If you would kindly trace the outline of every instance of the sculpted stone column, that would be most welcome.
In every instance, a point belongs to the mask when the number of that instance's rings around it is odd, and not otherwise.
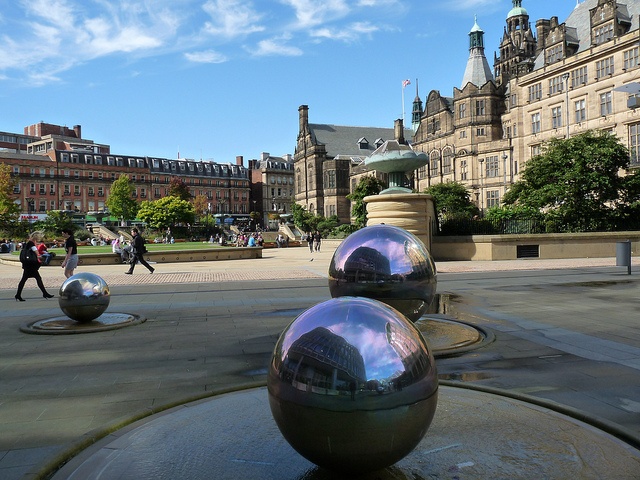
[[[431,252],[432,225],[435,218],[435,210],[432,196],[428,194],[412,193],[383,193],[383,194],[367,196],[363,199],[367,207],[367,226],[379,224],[386,224],[400,227],[417,236]]]

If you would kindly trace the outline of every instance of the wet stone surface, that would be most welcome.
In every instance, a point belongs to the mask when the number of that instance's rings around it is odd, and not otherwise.
[[[66,316],[58,316],[36,321],[21,327],[20,330],[25,333],[38,334],[65,334],[88,333],[98,332],[140,324],[147,319],[138,315],[126,313],[104,313],[97,318],[88,322],[79,322]]]

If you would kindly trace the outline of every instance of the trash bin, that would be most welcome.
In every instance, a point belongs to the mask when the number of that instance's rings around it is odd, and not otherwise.
[[[616,247],[616,266],[624,266],[628,267],[628,273],[631,274],[631,241],[629,240],[617,242]]]

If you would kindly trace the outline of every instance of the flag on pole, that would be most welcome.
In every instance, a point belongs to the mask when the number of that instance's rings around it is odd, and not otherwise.
[[[410,80],[408,79],[407,79],[402,82],[402,87],[404,88],[411,84]]]

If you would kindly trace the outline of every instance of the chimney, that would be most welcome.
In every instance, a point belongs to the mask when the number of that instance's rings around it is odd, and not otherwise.
[[[299,132],[307,132],[308,130],[308,106],[306,105],[301,105],[299,108]]]
[[[546,37],[550,30],[550,20],[544,19],[539,19],[536,23],[537,42],[536,49],[536,55],[542,52],[545,47]]]
[[[401,145],[406,143],[404,136],[404,131],[403,120],[401,119],[396,119],[394,125],[394,137],[398,142]]]
[[[267,161],[270,155],[268,152],[261,152],[261,153],[260,157],[261,161]]]
[[[81,133],[81,125],[75,125],[73,128],[73,130],[75,133],[76,138],[80,139],[82,138]]]
[[[236,156],[236,165],[239,166],[243,166],[243,156]]]

